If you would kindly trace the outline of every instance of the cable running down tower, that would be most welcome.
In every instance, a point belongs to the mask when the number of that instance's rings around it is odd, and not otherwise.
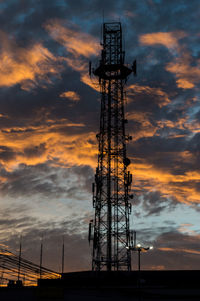
[[[126,155],[126,142],[133,138],[125,134],[125,125],[127,121],[124,114],[124,88],[128,76],[133,72],[136,76],[136,62],[135,60],[131,69],[124,64],[125,52],[122,48],[122,30],[120,21],[113,23],[103,23],[103,39],[101,57],[98,67],[94,69],[91,68],[91,62],[89,73],[93,73],[99,80],[101,99],[100,131],[97,135],[98,143],[98,165],[96,169],[95,180],[93,184],[93,206],[95,210],[95,218],[90,222],[89,229],[89,240],[93,241],[92,269],[97,271],[104,270],[110,271],[115,270],[131,270],[131,254],[129,248],[131,241],[131,235],[129,227],[129,218],[131,211],[131,205],[129,201],[132,196],[130,194],[132,178],[131,174],[127,169],[130,162]]]

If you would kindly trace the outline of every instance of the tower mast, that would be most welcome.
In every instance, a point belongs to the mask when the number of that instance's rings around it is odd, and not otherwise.
[[[127,123],[124,113],[124,87],[128,77],[131,73],[137,71],[127,67],[124,63],[124,59],[125,53],[122,48],[122,30],[120,22],[103,23],[103,42],[100,62],[98,67],[92,70],[93,74],[98,77],[101,96],[101,104],[100,131],[97,135],[98,143],[98,165],[96,169],[95,180],[93,184],[93,206],[95,209],[95,217],[89,229],[89,240],[93,239],[93,247],[92,270],[100,271],[101,270],[131,270],[131,256],[129,248],[130,242],[129,216],[131,212],[131,204],[129,203],[132,178],[131,174],[127,169],[130,162],[126,155],[126,142],[132,138],[125,134],[125,123]],[[91,63],[90,65],[90,75],[91,73]]]

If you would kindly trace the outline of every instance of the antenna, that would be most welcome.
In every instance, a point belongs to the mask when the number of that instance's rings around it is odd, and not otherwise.
[[[89,226],[88,239],[89,244],[90,246],[90,242],[92,239],[92,232],[93,224],[93,220],[90,220]]]
[[[20,278],[20,273],[21,263],[21,259],[22,245],[22,237],[20,234],[20,244],[19,251],[18,266],[18,282]]]
[[[134,247],[136,247],[136,231],[134,231]]]
[[[42,279],[42,267],[43,253],[43,234],[41,240],[40,255],[40,279]]]
[[[132,69],[134,76],[137,76],[137,63],[135,59],[132,66]]]
[[[89,75],[91,79],[91,72],[92,64],[90,60],[89,63]]]
[[[3,280],[4,273],[4,267],[5,269],[4,263],[5,265],[4,260],[2,266],[1,280],[0,285],[4,284],[3,283],[4,278]]]
[[[62,252],[62,275],[64,272],[64,237],[63,235],[63,239]]]

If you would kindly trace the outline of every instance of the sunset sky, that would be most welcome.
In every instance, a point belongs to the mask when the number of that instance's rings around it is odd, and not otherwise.
[[[22,256],[38,264],[40,243],[42,235],[44,240],[44,266],[61,272],[61,251],[63,234],[65,241],[65,271],[91,270],[91,249],[88,245],[87,237],[88,223],[93,216],[91,188],[97,161],[97,147],[96,134],[99,130],[100,104],[98,82],[88,77],[88,63],[90,59],[97,64],[100,53],[101,26],[103,21],[103,10],[105,21],[121,21],[126,52],[126,62],[131,63],[137,58],[138,74],[136,78],[131,75],[127,83],[126,96],[126,116],[129,121],[126,130],[134,138],[127,147],[128,156],[131,160],[130,170],[133,174],[133,191],[131,228],[137,231],[138,242],[145,246],[154,245],[154,250],[142,255],[142,269],[200,269],[200,112],[199,97],[200,67],[200,0],[61,0],[0,0],[0,212],[0,244],[14,251],[18,251],[19,235],[23,237]],[[136,268],[136,255],[133,255],[133,268]]]

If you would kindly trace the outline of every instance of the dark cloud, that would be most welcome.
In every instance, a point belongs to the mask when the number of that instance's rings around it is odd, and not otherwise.
[[[45,145],[43,142],[42,144],[41,144],[38,146],[29,147],[24,149],[24,152],[25,156],[30,157],[28,158],[34,157],[41,156],[45,151],[46,150]]]
[[[28,166],[21,164],[15,171],[9,172],[3,169],[0,171],[1,176],[7,179],[6,182],[3,182],[0,184],[1,188],[1,194],[7,196],[15,197],[26,196],[43,195],[43,197],[62,197],[66,199],[73,199],[80,200],[85,199],[86,195],[91,192],[91,185],[92,181],[93,173],[92,169],[88,166],[77,166],[70,168],[66,169],[54,168],[46,164],[40,164],[33,166]],[[36,154],[31,153],[28,157],[34,157]]]
[[[45,223],[38,220],[23,218],[25,219],[10,220],[12,228],[13,226],[20,232],[11,235],[2,242],[5,245],[9,246],[9,248],[15,252],[19,249],[20,235],[22,235],[22,257],[32,261],[38,265],[40,261],[40,250],[41,240],[43,236],[43,265],[48,268],[55,270],[53,271],[61,272],[62,252],[63,237],[64,237],[65,249],[65,272],[69,271],[86,270],[90,269],[91,265],[90,250],[87,239],[87,235],[85,233],[81,234],[80,229],[81,220],[79,219],[69,221],[61,223],[51,222]],[[8,226],[8,224],[0,221],[1,226]],[[23,222],[27,227],[22,233],[20,229],[24,228]]]
[[[87,73],[87,67],[90,57],[75,54],[76,61],[70,66],[66,59],[72,58],[69,49],[50,35],[46,28],[47,23],[58,20],[63,27],[90,34],[92,39],[100,40],[103,9],[105,21],[121,19],[125,41],[127,62],[131,62],[137,57],[138,69],[138,76],[129,78],[127,92],[128,101],[126,109],[129,120],[127,131],[132,134],[133,140],[128,147],[128,155],[132,158],[134,183],[133,192],[137,195],[133,201],[133,207],[141,206],[142,210],[133,212],[142,224],[162,215],[164,221],[166,212],[175,210],[177,202],[184,201],[193,204],[195,211],[200,210],[196,204],[199,197],[199,150],[200,144],[199,123],[199,75],[198,71],[199,45],[199,15],[196,9],[199,4],[197,0],[165,1],[138,1],[132,0],[88,1],[84,0],[70,1],[9,0],[0,2],[0,35],[2,42],[0,46],[1,62],[10,62],[7,78],[12,74],[17,77],[6,86],[1,79],[0,98],[0,161],[2,165],[0,173],[2,204],[5,205],[7,199],[16,200],[14,210],[7,208],[0,220],[1,227],[10,228],[9,237],[4,241],[15,250],[18,248],[18,234],[12,234],[12,229],[24,229],[24,255],[38,263],[39,259],[40,238],[45,231],[45,263],[48,267],[58,269],[60,264],[61,244],[63,232],[66,240],[66,270],[90,269],[89,250],[86,239],[86,227],[87,213],[84,220],[68,221],[58,224],[54,218],[48,223],[42,222],[31,215],[32,199],[47,199],[56,203],[61,199],[72,201],[69,206],[73,208],[75,201],[91,199],[91,183],[93,182],[95,149],[97,145],[93,137],[99,129],[100,102],[98,93],[82,80],[83,72]],[[197,261],[197,255],[183,251],[183,249],[197,250],[197,236],[184,235],[175,230],[174,220],[168,220],[168,225],[152,230],[148,225],[141,232],[145,243],[149,243],[152,237],[157,237],[154,242],[156,247],[152,254],[144,254],[144,267],[159,266],[166,268],[194,268]],[[176,48],[166,40],[147,44],[141,42],[141,35],[164,32],[172,35]],[[80,96],[80,100],[73,104],[67,99],[59,96],[66,91],[74,91]],[[31,62],[36,52],[42,56],[38,63]],[[158,249],[166,247],[171,248],[176,247],[179,251],[163,251]],[[93,53],[91,57],[95,65],[98,60]],[[3,53],[9,54],[6,61]],[[57,262],[52,258],[58,258]]]
[[[139,201],[141,205],[142,204],[143,209],[147,216],[160,215],[162,212],[163,211],[167,209],[169,210],[173,210],[176,205],[176,202],[173,202],[173,200],[163,196],[159,191],[154,191],[152,192],[148,192],[143,194],[142,199],[141,197]]]
[[[152,246],[153,244],[154,249],[146,253],[142,253],[141,257],[141,261],[142,269],[164,269],[173,270],[194,269],[199,269],[199,264],[197,263],[197,259],[199,255],[199,251],[198,244],[199,236],[194,234],[195,235],[190,235],[180,232],[176,230],[171,227],[166,227],[154,229],[144,229],[137,232],[137,240],[144,246]],[[132,256],[132,260],[133,268],[137,269],[137,254],[133,252]],[[157,235],[152,241],[155,231],[162,234]]]
[[[13,149],[5,146],[0,146],[0,160],[4,161],[8,161],[13,159],[14,158],[15,158],[16,153],[12,150]]]

